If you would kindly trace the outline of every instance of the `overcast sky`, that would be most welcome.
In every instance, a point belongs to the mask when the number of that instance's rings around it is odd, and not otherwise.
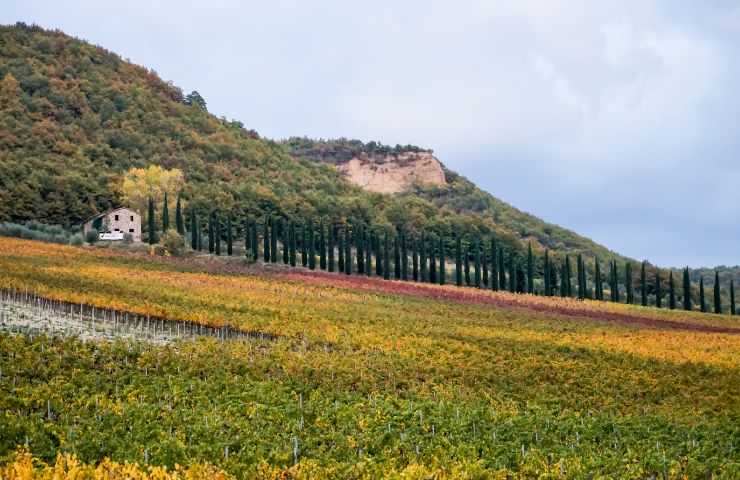
[[[199,90],[213,113],[240,120],[266,137],[346,137],[432,147],[441,161],[494,195],[545,220],[568,227],[626,255],[668,266],[740,264],[740,2],[732,1],[560,1],[556,0],[404,1],[200,1],[2,0],[0,23],[23,21],[61,30],[107,48],[154,70],[186,91]]]

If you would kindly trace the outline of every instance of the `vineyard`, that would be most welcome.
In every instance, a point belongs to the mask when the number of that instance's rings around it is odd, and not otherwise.
[[[267,335],[227,340],[209,335],[156,343],[135,336],[88,342],[78,336],[7,329],[0,332],[0,466],[1,478],[21,478],[32,469],[38,476],[78,469],[81,475],[177,478],[232,476],[239,478],[650,478],[738,478],[740,474],[740,324],[736,317],[564,298],[406,282],[247,262],[243,257],[162,258],[101,248],[80,248],[13,239],[0,239],[0,288],[4,292],[31,292],[54,305],[84,305],[138,318],[157,318],[193,332],[194,325]]]

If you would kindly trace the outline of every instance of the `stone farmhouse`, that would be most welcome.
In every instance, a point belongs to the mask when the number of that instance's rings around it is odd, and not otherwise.
[[[114,240],[122,240],[125,234],[130,234],[135,242],[140,242],[142,234],[141,217],[136,211],[126,208],[118,208],[95,216],[86,221],[83,227],[84,234],[94,229],[100,233],[101,239]]]

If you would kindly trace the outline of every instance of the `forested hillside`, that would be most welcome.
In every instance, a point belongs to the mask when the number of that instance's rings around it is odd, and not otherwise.
[[[531,240],[537,249],[549,248],[559,252],[581,252],[608,260],[615,255],[586,238],[522,212],[477,188],[472,182],[446,169],[447,186],[418,187],[406,193],[392,196],[368,193],[350,184],[330,165],[355,152],[372,148],[379,153],[426,150],[411,146],[391,148],[374,143],[332,141],[323,143],[323,151],[334,150],[340,152],[335,162],[325,155],[317,155],[316,142],[306,140],[277,143],[262,138],[239,122],[216,117],[208,112],[206,102],[197,92],[187,95],[146,68],[134,65],[106,50],[58,32],[19,24],[0,28],[0,171],[0,221],[34,220],[71,226],[94,214],[121,203],[121,176],[131,168],[152,165],[180,169],[186,174],[183,199],[203,216],[216,205],[225,214],[260,217],[264,212],[301,219],[323,217],[335,222],[360,222],[381,230],[399,227],[411,232],[423,230],[451,237],[453,233],[487,236],[494,233],[504,244],[523,251],[525,243]]]

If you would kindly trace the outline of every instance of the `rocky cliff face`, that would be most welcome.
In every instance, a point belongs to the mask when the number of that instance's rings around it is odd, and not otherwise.
[[[345,162],[338,164],[337,168],[346,175],[351,182],[369,191],[388,194],[401,192],[407,190],[412,184],[417,183],[428,185],[445,185],[445,174],[439,161],[430,152],[406,152],[406,153],[383,155],[370,155],[362,153]]]

